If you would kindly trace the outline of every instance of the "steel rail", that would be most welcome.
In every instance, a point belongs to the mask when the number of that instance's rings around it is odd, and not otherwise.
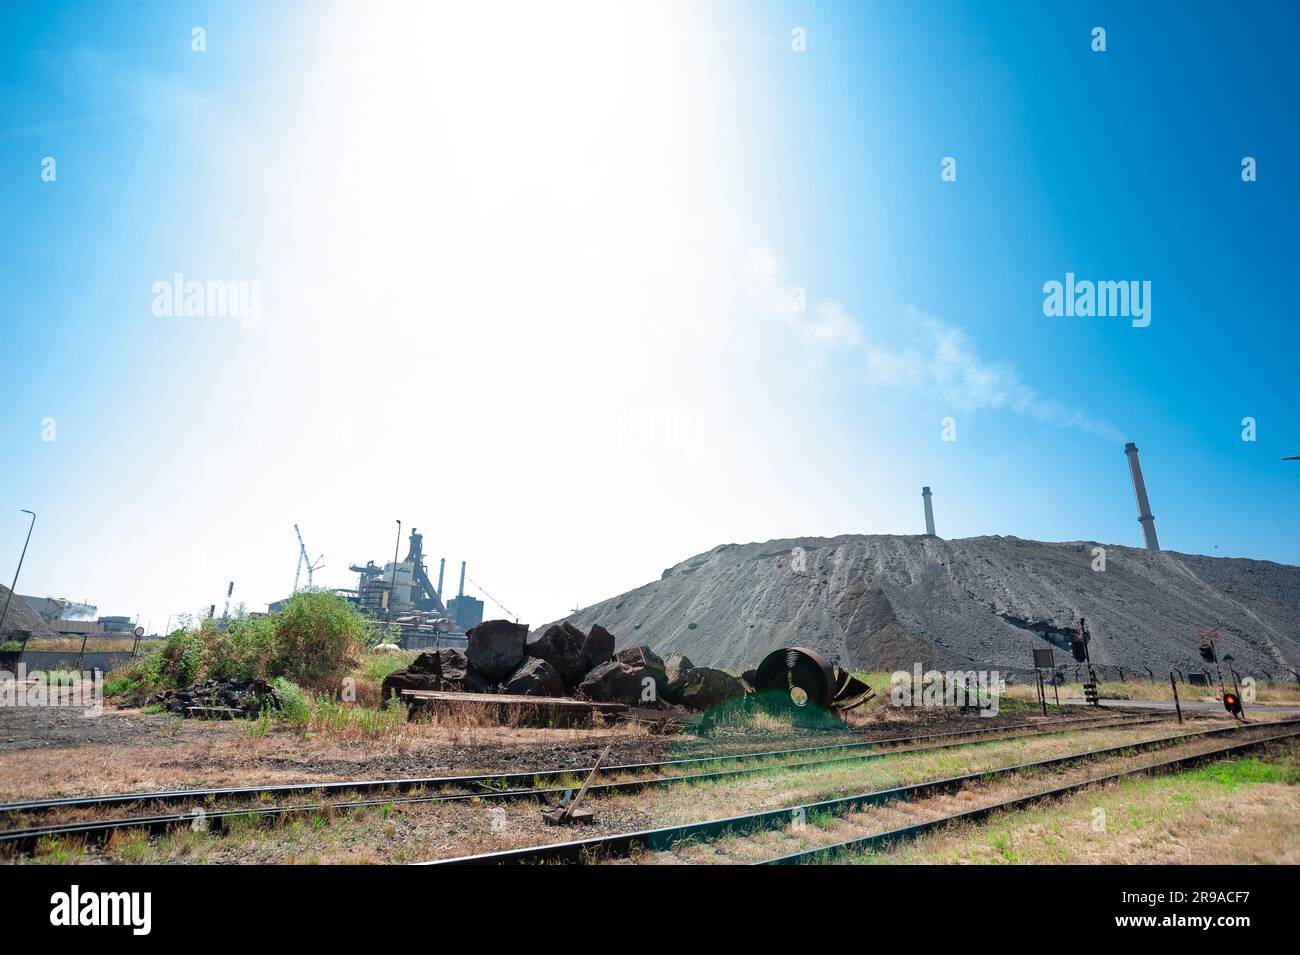
[[[258,805],[239,808],[207,810],[200,808],[177,813],[53,824],[0,831],[0,844],[27,849],[43,838],[54,836],[106,836],[113,831],[124,829],[142,829],[150,833],[165,832],[177,826],[199,822],[204,826],[221,826],[228,820],[243,817],[268,817],[397,805],[474,800],[502,800],[541,799],[561,796],[567,789],[561,787],[499,790],[453,794],[439,793],[281,806]],[[1048,726],[1049,732],[1017,733],[988,738],[836,756],[820,759],[768,764],[755,767],[600,783],[589,787],[588,794],[602,795],[631,793],[658,786],[716,781],[772,772],[785,772],[822,766],[975,745],[1093,730],[1147,725],[1163,721],[1160,717],[1067,727]]]
[[[480,786],[496,789],[546,778],[591,773],[592,766],[577,768],[559,768],[505,773],[386,779],[312,782],[273,785],[111,794],[13,802],[0,804],[0,814],[97,807],[135,803],[161,803],[321,792],[370,792],[382,789],[446,788],[452,786]],[[1022,723],[976,729],[856,741],[808,747],[683,758],[656,762],[624,764],[604,767],[603,772],[612,773],[655,771],[663,768],[777,757],[981,735],[1003,731],[1095,723],[1106,718],[1089,716],[1045,723]],[[1165,717],[1140,715],[1129,720],[1135,724],[1161,720]]]
[[[955,790],[973,781],[1037,769],[1049,768],[1093,758],[1175,745],[1188,740],[1290,725],[1300,734],[1300,720],[1285,720],[1181,733],[1149,740],[1134,742],[1017,765],[806,804],[717,819],[555,843],[428,861],[425,865],[475,864],[511,864],[557,860],[580,861],[603,852],[612,855],[626,855],[635,848],[663,849],[689,837],[712,837],[726,832],[741,833],[782,827],[788,823],[793,813],[802,809],[807,813],[820,811],[843,812],[857,807]]]
[[[779,865],[827,862],[843,854],[891,847],[916,838],[928,832],[960,822],[979,822],[998,812],[1023,809],[1042,801],[1054,799],[1073,794],[1091,787],[1144,773],[1155,773],[1194,765],[1221,757],[1225,754],[1243,751],[1278,740],[1292,738],[1300,734],[1300,729],[1292,729],[1283,733],[1220,747],[1216,749],[1117,772],[1007,800],[988,806],[942,816],[935,819],[874,834],[753,863],[757,865]]]

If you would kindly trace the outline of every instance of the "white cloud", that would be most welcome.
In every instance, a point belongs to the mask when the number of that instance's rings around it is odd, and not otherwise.
[[[816,345],[842,348],[859,354],[865,363],[868,380],[881,387],[904,387],[936,393],[960,410],[993,410],[1009,412],[1054,425],[1075,428],[1114,441],[1124,440],[1121,431],[1093,417],[1083,410],[1047,397],[1023,380],[1011,362],[984,360],[969,337],[960,329],[908,305],[901,320],[901,341],[885,342],[874,337],[837,301],[825,298],[806,312],[794,308],[795,290],[783,285],[779,257],[768,247],[762,245],[752,258],[758,265],[753,273],[761,296],[799,337]]]
[[[1122,441],[1122,434],[1112,426],[1089,415],[1081,409],[1069,407],[1045,396],[1023,381],[1011,362],[988,362],[979,356],[973,344],[961,330],[908,306],[905,324],[919,330],[924,379],[935,386],[945,399],[966,410],[1006,410],[1050,424],[1077,428],[1110,440]]]

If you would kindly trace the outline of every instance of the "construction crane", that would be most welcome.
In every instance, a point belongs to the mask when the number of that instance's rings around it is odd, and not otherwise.
[[[310,559],[297,524],[295,524],[294,529],[299,545],[299,555],[294,584],[292,593],[297,593],[299,589],[299,582],[301,573],[305,565],[307,573],[307,589],[312,589],[314,571],[323,566],[323,553],[314,564]]]

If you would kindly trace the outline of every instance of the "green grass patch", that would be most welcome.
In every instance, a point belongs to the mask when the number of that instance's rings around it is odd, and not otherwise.
[[[1234,790],[1247,785],[1263,783],[1279,783],[1292,785],[1300,783],[1300,767],[1293,762],[1282,762],[1266,761],[1256,757],[1252,757],[1211,764],[1179,774],[1177,778],[1215,783],[1228,790]]]

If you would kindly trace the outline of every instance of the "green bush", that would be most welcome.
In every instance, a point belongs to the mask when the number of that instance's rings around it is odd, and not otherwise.
[[[116,697],[130,695],[139,689],[140,685],[139,678],[127,676],[105,679],[103,689],[105,697]]]
[[[365,650],[379,641],[382,632],[347,601],[329,592],[302,592],[293,596],[281,612],[257,617],[240,616],[228,621],[201,620],[190,629],[180,629],[171,634],[160,648],[111,674],[111,685],[137,702],[161,690],[188,686],[207,678],[273,680],[281,676],[300,687],[334,690],[343,676],[358,664]]]
[[[311,719],[311,709],[301,688],[296,684],[282,677],[278,677],[272,682],[279,705],[279,715],[281,719],[295,726],[303,726]]]
[[[357,609],[342,599],[327,592],[301,592],[293,597],[282,611],[274,616],[276,653],[275,672],[303,686],[317,688],[336,686],[340,676],[358,662],[359,656],[366,648],[374,631]]]
[[[276,627],[274,616],[236,618],[231,621],[221,637],[213,642],[211,646],[209,676],[226,679],[269,679],[273,675],[272,670],[277,654]]]
[[[202,631],[196,632],[177,631],[167,639],[161,651],[162,661],[160,667],[160,675],[173,686],[188,686],[196,681],[203,666],[205,650]]]

